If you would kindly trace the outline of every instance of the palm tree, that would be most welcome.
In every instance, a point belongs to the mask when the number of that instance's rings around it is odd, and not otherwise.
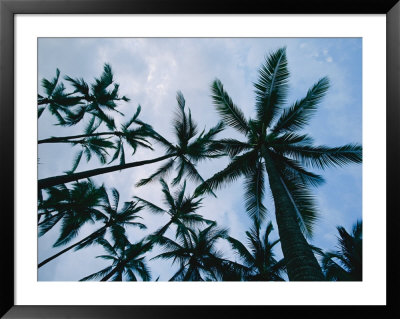
[[[351,235],[346,231],[344,227],[338,226],[337,229],[339,234],[338,241],[338,246],[339,250],[328,252],[323,254],[322,263],[322,267],[327,280],[336,281],[362,281],[362,221],[358,221],[354,224]]]
[[[195,213],[201,206],[202,198],[197,198],[194,196],[185,196],[186,184],[186,180],[182,187],[178,188],[174,195],[172,194],[166,182],[162,179],[159,180],[162,187],[162,191],[164,196],[164,203],[169,207],[165,209],[158,206],[146,200],[136,196],[133,197],[140,202],[143,206],[148,208],[150,212],[158,214],[165,214],[169,215],[169,221],[151,236],[152,239],[157,239],[158,237],[163,235],[173,223],[176,227],[176,238],[183,234],[188,235],[188,228],[196,226],[203,223],[214,224],[215,222],[204,218],[200,215]]]
[[[201,160],[213,158],[225,155],[219,148],[215,140],[216,135],[223,130],[223,125],[221,122],[206,132],[202,131],[196,138],[197,130],[197,126],[192,119],[190,111],[186,115],[185,108],[185,99],[179,91],[177,95],[178,105],[178,109],[176,117],[174,121],[174,130],[179,143],[175,145],[164,138],[149,125],[135,118],[132,122],[140,125],[145,134],[161,144],[166,148],[166,154],[162,156],[148,160],[126,163],[71,174],[61,175],[38,180],[38,188],[41,189],[98,175],[144,165],[158,162],[167,159],[171,159],[164,165],[163,165],[153,174],[149,178],[139,181],[138,186],[144,185],[150,182],[161,178],[173,169],[176,164],[178,168],[178,174],[173,181],[174,185],[178,184],[185,174],[194,181],[204,181],[194,166]]]
[[[128,281],[137,281],[137,277],[141,278],[144,281],[151,281],[151,275],[150,270],[146,264],[144,254],[149,250],[149,246],[146,246],[142,241],[135,244],[126,243],[122,246],[114,245],[113,247],[107,240],[100,238],[96,241],[102,245],[105,250],[108,254],[96,257],[112,261],[112,265],[105,268],[97,272],[83,278],[79,281],[85,281],[92,280],[107,276],[112,271],[115,269],[119,269],[111,279],[111,281],[122,281],[124,277]],[[130,256],[128,262],[125,262],[128,255]],[[122,268],[118,267],[123,263],[125,264]]]
[[[246,232],[249,247],[251,247],[250,252],[245,245],[235,238],[229,237],[227,239],[230,243],[232,247],[244,263],[245,266],[249,268],[249,273],[244,280],[255,281],[283,281],[281,272],[284,270],[284,263],[283,259],[278,262],[275,258],[273,248],[279,241],[279,239],[272,242],[269,241],[269,236],[273,229],[272,223],[270,221],[267,225],[264,236],[260,234],[261,225],[256,223],[250,230]]]
[[[188,228],[190,236],[182,234],[178,237],[178,243],[164,236],[159,237],[159,243],[166,248],[164,252],[151,259],[173,259],[173,263],[179,262],[180,266],[179,270],[173,275],[170,281],[207,281],[212,280],[217,281],[220,276],[225,267],[223,265],[230,262],[224,259],[215,247],[216,241],[227,237],[228,233],[227,229],[218,229],[215,223],[202,230],[196,232]]]
[[[301,281],[320,280],[324,279],[321,269],[302,232],[311,233],[313,224],[317,216],[313,197],[309,190],[310,186],[317,186],[324,181],[322,177],[307,170],[307,166],[321,169],[353,163],[361,163],[362,149],[360,145],[350,144],[338,147],[314,146],[310,137],[296,132],[307,124],[329,87],[328,78],[322,78],[309,90],[304,98],[297,101],[291,106],[282,110],[286,101],[289,72],[287,68],[286,49],[281,48],[267,56],[265,63],[260,67],[258,81],[254,84],[256,96],[256,111],[257,115],[255,119],[247,119],[239,108],[232,101],[219,80],[215,80],[212,85],[213,101],[224,122],[244,135],[247,141],[231,139],[222,140],[220,144],[232,157],[230,164],[223,170],[213,176],[197,189],[198,194],[211,189],[216,189],[229,182],[233,182],[240,176],[245,176],[245,198],[246,210],[253,219],[262,221],[268,211],[263,204],[264,191],[264,166],[267,173],[271,192],[275,203],[275,212],[282,249],[286,263],[289,279]]]
[[[135,226],[145,230],[146,226],[142,223],[134,221],[141,217],[136,214],[142,210],[143,206],[138,206],[138,202],[125,202],[122,209],[118,211],[119,200],[120,196],[118,191],[114,188],[111,190],[113,198],[113,202],[111,205],[107,193],[104,187],[97,189],[100,193],[97,205],[102,207],[103,211],[99,211],[89,207],[85,207],[85,202],[82,203],[82,199],[78,197],[81,193],[73,192],[69,194],[68,202],[64,203],[60,200],[61,207],[66,206],[66,209],[61,208],[56,214],[61,214],[63,221],[59,238],[53,246],[56,247],[66,244],[78,235],[80,228],[87,222],[103,221],[104,225],[86,237],[39,263],[38,268],[39,268],[68,251],[74,248],[78,250],[95,243],[97,239],[103,237],[109,229],[113,239],[116,243],[126,242],[125,226]],[[49,221],[46,225],[46,220],[39,225],[43,228],[39,234],[41,236],[55,225],[57,219],[52,219],[52,217],[48,217]],[[97,214],[96,218],[91,217],[87,212],[93,211]],[[75,202],[79,202],[78,206],[80,210],[74,209]],[[91,182],[85,185],[90,188],[94,187]],[[58,202],[53,206],[57,209]],[[55,201],[54,196],[50,200]]]

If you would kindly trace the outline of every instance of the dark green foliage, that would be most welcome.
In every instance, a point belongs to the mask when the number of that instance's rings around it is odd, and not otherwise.
[[[157,242],[164,247],[164,252],[152,259],[172,259],[173,263],[178,262],[180,266],[179,270],[173,275],[170,281],[216,281],[223,276],[223,272],[228,267],[234,267],[238,268],[241,266],[223,259],[221,254],[215,247],[216,242],[227,237],[228,233],[227,229],[222,229],[218,228],[213,224],[202,230],[196,232],[188,228],[188,234],[180,234],[176,242],[162,235]]]
[[[192,118],[190,110],[186,113],[185,106],[185,100],[182,93],[178,92],[176,97],[178,104],[173,121],[174,134],[178,143],[174,144],[163,137],[149,126],[147,126],[148,130],[152,132],[151,137],[162,146],[163,146],[167,154],[174,154],[174,159],[169,161],[148,177],[139,181],[136,186],[142,186],[164,177],[176,167],[178,172],[172,181],[173,185],[178,185],[184,176],[196,182],[204,183],[204,179],[200,175],[195,166],[199,162],[208,159],[219,157],[224,155],[225,153],[221,151],[218,141],[215,140],[216,135],[222,131],[224,126],[221,122],[206,132],[203,130],[199,135],[197,129],[197,125]]]
[[[46,105],[51,113],[57,118],[59,125],[68,126],[75,125],[83,119],[85,114],[90,114],[106,124],[109,129],[115,129],[115,124],[113,118],[106,114],[104,110],[121,113],[117,111],[117,106],[116,102],[121,100],[126,101],[130,100],[124,96],[120,98],[118,93],[119,85],[113,81],[113,75],[112,70],[109,64],[105,64],[102,75],[95,79],[94,83],[90,85],[86,83],[84,79],[74,79],[66,75],[64,79],[71,84],[74,89],[72,92],[67,92],[63,82],[59,83],[60,72],[57,68],[56,77],[50,81],[46,79],[42,79],[42,85],[48,97],[38,96],[38,105],[40,106],[38,112],[38,117],[40,117],[46,107],[42,107],[39,105]],[[109,87],[114,83],[112,88]]]
[[[176,228],[176,237],[184,235],[188,235],[188,228],[200,225],[204,223],[210,224],[214,224],[215,222],[204,218],[195,212],[201,207],[202,198],[198,198],[194,195],[190,196],[185,196],[186,184],[186,180],[183,185],[184,186],[178,188],[174,194],[171,192],[166,182],[162,179],[160,179],[164,200],[164,204],[168,207],[164,209],[146,200],[136,196],[133,197],[151,212],[157,214],[168,214],[170,217],[168,223],[159,229],[152,235],[150,237],[151,240],[155,241],[166,232],[170,225],[174,225]]]
[[[324,272],[327,280],[336,281],[362,281],[362,221],[357,221],[354,225],[350,235],[343,227],[339,226],[337,228],[339,234],[338,241],[338,250],[323,253],[322,266]]]
[[[65,245],[77,236],[82,226],[88,222],[94,223],[99,222],[103,223],[103,226],[83,239],[49,258],[39,264],[40,267],[62,254],[73,248],[76,250],[84,248],[96,243],[99,238],[103,238],[108,230],[116,245],[123,245],[128,242],[125,230],[125,226],[135,226],[145,230],[146,226],[143,223],[137,222],[141,217],[137,215],[143,208],[143,206],[139,206],[137,202],[125,202],[121,210],[119,210],[119,193],[115,188],[111,189],[113,199],[111,203],[105,188],[102,186],[98,188],[90,181],[84,182],[74,184],[71,190],[64,185],[47,189],[48,199],[39,201],[39,215],[44,216],[44,220],[39,223],[39,236],[41,236],[50,230],[58,221],[62,220],[59,237],[55,243],[54,247]]]
[[[265,234],[262,237],[260,233],[261,225],[256,223],[254,225],[249,231],[246,231],[247,243],[251,249],[246,248],[246,246],[236,239],[231,237],[227,238],[233,248],[244,264],[249,269],[247,274],[244,279],[250,281],[283,281],[282,274],[285,270],[284,261],[277,261],[274,256],[273,248],[280,240],[276,240],[270,243],[269,236],[273,229],[271,221],[266,226]]]
[[[149,247],[141,241],[134,244],[127,242],[123,245],[112,245],[106,240],[101,238],[97,240],[98,244],[102,245],[107,254],[108,255],[101,255],[96,257],[99,258],[112,261],[112,265],[105,268],[95,273],[81,279],[80,281],[94,280],[103,278],[119,267],[124,262],[124,267],[112,276],[111,281],[133,281],[137,281],[138,276],[143,281],[151,281],[151,273],[145,260],[144,254],[149,251]],[[130,256],[129,262],[125,263],[127,256]]]
[[[61,220],[61,224],[60,235],[54,246],[64,245],[77,236],[81,227],[88,222],[93,223],[97,221],[107,220],[107,217],[101,210],[104,199],[104,191],[103,187],[96,187],[90,179],[89,181],[76,183],[69,189],[64,185],[60,185],[46,189],[47,198],[40,203],[38,208],[40,213],[47,213],[47,216],[40,222],[39,229],[39,236],[43,235],[53,227],[57,222]]]

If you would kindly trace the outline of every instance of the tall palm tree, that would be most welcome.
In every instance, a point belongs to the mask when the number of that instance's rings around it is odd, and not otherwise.
[[[337,229],[339,234],[338,241],[338,250],[324,253],[322,260],[322,267],[327,280],[336,281],[362,281],[362,221],[357,221],[354,225],[351,234],[346,231],[344,227],[338,226]]]
[[[251,247],[250,252],[245,245],[238,240],[229,236],[227,239],[235,251],[249,269],[249,273],[245,279],[251,281],[283,281],[282,274],[284,270],[284,260],[276,261],[274,251],[273,253],[273,248],[279,241],[279,239],[272,242],[269,241],[269,236],[273,229],[272,223],[270,221],[266,227],[265,233],[262,237],[260,233],[261,228],[260,224],[255,223],[253,227],[248,231],[246,231],[246,235],[249,247]]]
[[[138,186],[144,185],[152,181],[157,180],[172,170],[176,164],[178,170],[178,174],[173,180],[174,185],[178,184],[185,174],[191,179],[195,181],[204,181],[195,166],[198,162],[206,159],[210,159],[224,155],[220,148],[215,140],[216,135],[223,130],[223,126],[222,121],[206,132],[204,130],[196,136],[197,132],[197,126],[192,119],[190,110],[188,114],[185,111],[185,99],[179,91],[177,95],[178,107],[176,117],[173,124],[178,143],[175,145],[163,137],[149,125],[135,118],[132,122],[140,125],[143,131],[154,140],[160,143],[166,150],[166,154],[153,159],[121,164],[70,174],[62,175],[41,179],[38,182],[38,189],[48,188],[56,185],[111,172],[158,162],[166,159],[170,159],[167,163],[163,165],[154,173],[148,178],[139,181]]]
[[[151,281],[151,274],[143,255],[149,250],[149,246],[146,246],[142,241],[134,244],[126,243],[122,246],[116,245],[112,246],[108,241],[100,237],[97,242],[102,245],[105,250],[108,254],[97,256],[99,258],[112,261],[112,265],[105,268],[97,272],[83,278],[79,281],[84,281],[93,280],[107,276],[112,271],[115,269],[119,269],[110,280],[113,281],[122,281],[124,278],[128,281],[137,281],[137,277],[141,278],[144,281]],[[130,256],[128,262],[125,262],[128,255]],[[122,268],[118,267],[123,263],[125,264]]]
[[[39,263],[38,268],[39,268],[61,255],[74,248],[78,250],[93,244],[99,238],[104,237],[108,229],[115,243],[118,244],[126,242],[125,226],[135,226],[145,230],[146,226],[144,224],[134,220],[142,218],[136,214],[141,211],[144,206],[138,206],[138,202],[125,202],[121,210],[118,209],[120,196],[118,191],[114,187],[111,191],[113,197],[113,201],[111,205],[107,192],[104,187],[98,189],[101,193],[101,202],[97,204],[102,207],[102,211],[94,210],[98,215],[96,219],[85,213],[94,209],[86,207],[80,202],[78,207],[82,210],[73,210],[74,202],[81,200],[79,197],[77,198],[73,197],[81,194],[79,193],[72,193],[70,196],[72,204],[65,210],[58,211],[56,214],[62,214],[63,222],[61,226],[61,233],[59,238],[53,246],[56,247],[66,244],[78,235],[79,231],[83,224],[89,221],[93,222],[98,221],[103,222],[103,226],[84,238]],[[41,229],[40,236],[42,235],[55,225],[54,220],[49,217],[49,225],[46,225],[46,219],[40,226],[46,227]],[[94,184],[89,184],[91,188]]]
[[[159,238],[159,243],[164,247],[165,251],[151,259],[173,259],[173,263],[179,262],[180,267],[178,271],[171,277],[170,281],[207,281],[211,280],[216,281],[220,278],[221,272],[225,269],[224,264],[229,262],[222,258],[221,254],[215,247],[217,240],[226,238],[229,235],[227,229],[223,229],[217,228],[216,224],[212,224],[203,230],[195,232],[189,228],[189,236],[183,234],[178,237],[178,243],[164,236]]]
[[[286,49],[281,48],[267,56],[265,63],[260,67],[258,81],[254,84],[256,96],[256,119],[247,119],[241,110],[232,101],[219,80],[215,80],[212,85],[213,101],[224,122],[244,135],[245,141],[226,139],[221,141],[221,145],[232,157],[230,164],[223,170],[213,176],[197,189],[198,194],[210,189],[216,189],[229,182],[233,182],[240,176],[245,176],[245,198],[246,210],[253,219],[261,221],[268,212],[263,204],[265,172],[267,173],[271,192],[275,203],[275,212],[282,249],[286,263],[289,279],[305,281],[324,279],[321,269],[302,232],[311,232],[313,223],[317,217],[313,197],[309,190],[310,186],[316,186],[324,182],[323,177],[306,170],[307,166],[322,169],[334,166],[342,166],[349,163],[361,163],[362,149],[360,145],[350,144],[338,147],[314,146],[310,137],[296,132],[307,124],[329,87],[328,78],[322,78],[309,90],[304,98],[297,101],[288,108],[283,108],[286,101],[289,72],[287,68]]]

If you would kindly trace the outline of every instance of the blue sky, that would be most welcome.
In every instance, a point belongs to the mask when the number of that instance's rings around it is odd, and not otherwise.
[[[54,77],[56,68],[60,69],[62,76],[82,77],[89,82],[100,74],[104,64],[109,62],[113,69],[116,82],[120,83],[120,92],[132,99],[129,103],[120,103],[119,110],[128,116],[134,113],[138,104],[142,106],[141,118],[155,127],[165,136],[171,136],[171,121],[176,104],[175,94],[179,89],[184,94],[187,105],[201,128],[214,126],[220,120],[212,105],[210,85],[215,78],[219,78],[235,103],[243,110],[247,117],[254,115],[255,97],[252,84],[257,78],[257,71],[267,53],[286,45],[290,75],[289,103],[303,97],[311,86],[323,76],[329,76],[331,87],[311,123],[304,131],[314,137],[315,143],[333,146],[356,142],[362,144],[362,40],[358,38],[116,38],[112,39],[94,38],[40,38],[39,42],[38,63],[38,79]],[[326,178],[326,184],[314,190],[320,210],[320,219],[316,225],[312,243],[324,249],[333,249],[336,244],[336,226],[341,225],[350,230],[353,223],[362,216],[362,165],[352,165],[338,169],[329,169],[321,173]],[[244,241],[244,234],[251,222],[244,210],[241,180],[217,192],[218,199],[207,197],[200,212],[207,218],[216,220],[219,224],[230,228],[230,235]],[[39,280],[62,281],[75,281],[106,266],[104,262],[94,257],[103,253],[100,246],[62,255],[39,270]],[[137,181],[153,172],[159,165],[155,164],[94,177],[98,184],[104,183],[107,188],[115,187],[121,192],[121,201],[129,201],[134,195],[160,203],[160,185],[156,183],[139,188],[133,187]],[[39,148],[39,178],[58,175],[71,167],[74,155],[77,151],[68,145],[42,144]],[[83,125],[68,128],[54,127],[55,120],[45,111],[39,121],[38,139],[81,133]],[[134,228],[129,230],[130,237],[134,242],[165,223],[166,219],[143,212],[144,220],[149,229],[145,232]],[[58,251],[51,247],[57,237],[57,227],[38,240],[39,262]],[[155,279],[160,275],[160,280],[168,280],[174,272],[168,261],[151,261],[150,265]],[[229,163],[227,158],[199,165],[199,170],[206,179]],[[138,151],[131,160],[138,160],[152,158],[162,154],[161,148],[154,152]],[[99,163],[94,160],[87,164],[82,162],[77,171],[98,167]],[[275,225],[272,200],[266,195],[266,204],[271,212],[269,217]],[[87,224],[79,234],[83,237],[98,227]],[[223,135],[236,136],[235,132],[229,129]],[[220,241],[221,250],[227,251],[228,245]],[[195,185],[189,184],[189,190],[193,190]],[[281,257],[280,247],[275,252]],[[155,250],[151,256],[160,251]]]

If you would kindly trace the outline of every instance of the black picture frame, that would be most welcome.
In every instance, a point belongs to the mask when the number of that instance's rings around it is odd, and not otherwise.
[[[0,286],[1,291],[0,304],[0,314],[6,318],[143,318],[186,317],[191,318],[210,317],[247,317],[251,315],[286,316],[309,317],[323,312],[324,316],[357,317],[364,315],[371,315],[375,318],[391,318],[400,316],[396,290],[399,282],[399,273],[395,264],[395,258],[398,253],[396,230],[399,221],[396,202],[398,173],[397,165],[400,161],[397,136],[400,136],[400,63],[400,4],[398,0],[305,0],[277,2],[268,1],[258,2],[251,0],[240,3],[218,1],[146,0],[56,0],[49,1],[36,0],[0,0],[0,124],[1,140],[0,173],[2,183],[1,200],[1,220],[2,230],[0,234],[2,249],[0,268],[1,272]],[[228,14],[232,13],[253,14],[385,14],[387,21],[387,76],[386,161],[387,191],[386,212],[376,212],[382,214],[386,213],[387,223],[387,306],[157,306],[16,306],[14,300],[14,200],[14,146],[14,18],[16,14],[45,14],[183,14]]]

